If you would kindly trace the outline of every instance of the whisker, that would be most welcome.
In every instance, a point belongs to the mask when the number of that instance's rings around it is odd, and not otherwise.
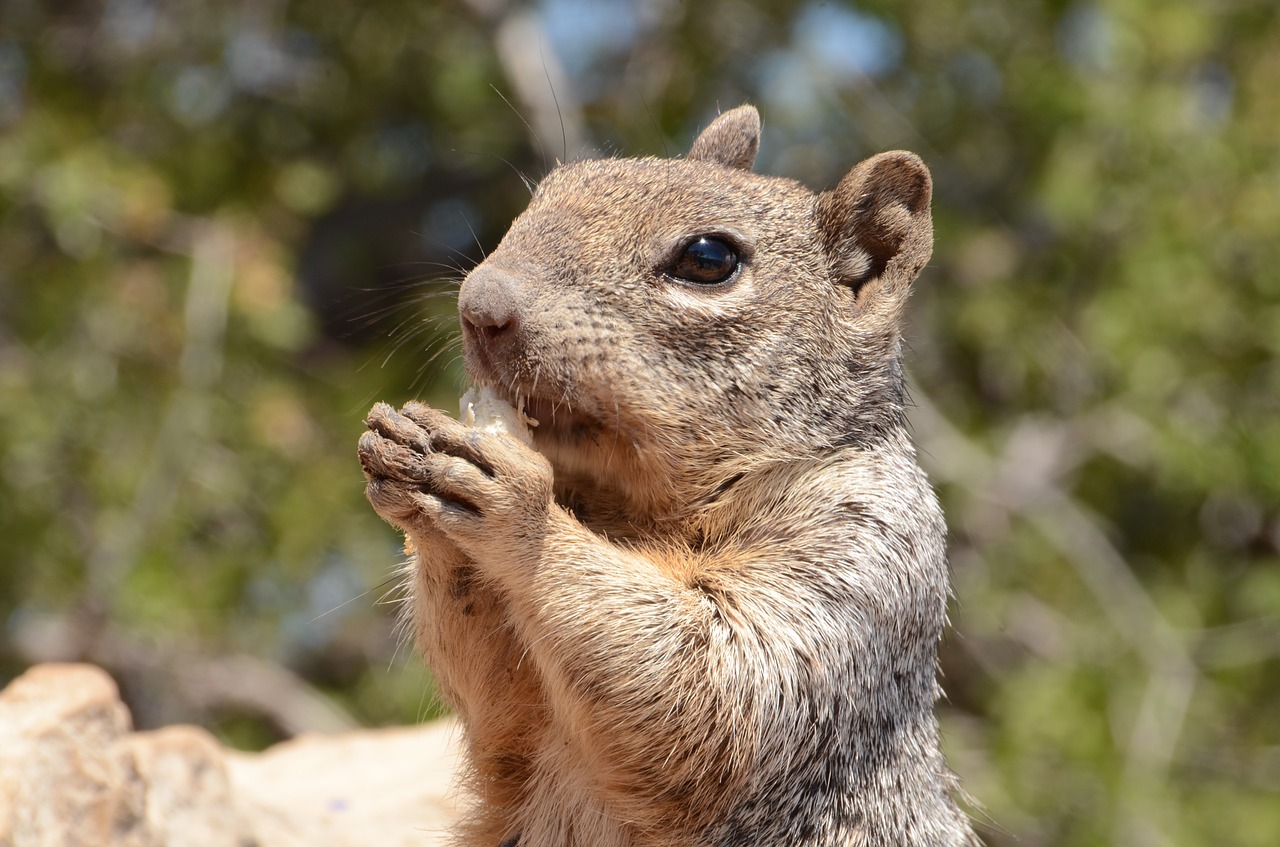
[[[490,85],[493,90],[513,112],[525,127],[530,137],[532,137],[538,149],[538,153],[541,158],[544,172],[548,169],[546,152],[539,136],[533,129],[531,125],[520,112],[496,86]],[[512,165],[513,169],[529,189],[532,195],[533,187],[523,174]]]

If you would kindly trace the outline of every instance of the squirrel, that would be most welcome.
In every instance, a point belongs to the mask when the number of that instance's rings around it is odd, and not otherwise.
[[[858,163],[834,188],[816,194],[796,181],[752,173],[761,131],[758,111],[746,104],[717,117],[682,158],[601,159],[560,165],[545,177],[498,247],[465,276],[458,298],[467,373],[531,419],[532,447],[507,433],[481,431],[421,403],[374,406],[358,446],[369,498],[377,513],[408,536],[411,628],[463,728],[473,808],[459,825],[455,843],[477,847],[979,845],[954,797],[961,792],[939,749],[937,655],[949,593],[943,516],[908,435],[900,327],[910,286],[932,253],[931,176],[917,155],[890,151]]]

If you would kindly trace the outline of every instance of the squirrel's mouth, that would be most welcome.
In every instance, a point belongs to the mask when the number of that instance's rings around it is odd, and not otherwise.
[[[521,413],[524,418],[529,421],[535,442],[551,440],[563,442],[597,438],[605,427],[597,418],[584,412],[570,399],[553,399],[539,395],[532,395],[518,389],[514,390],[504,385],[495,385],[494,390]]]
[[[530,391],[528,379],[522,379],[518,368],[502,367],[482,345],[466,345],[467,367],[476,385],[488,385],[505,401],[513,406],[526,418],[537,422],[531,425],[535,443],[566,442],[579,442],[584,439],[598,440],[602,433],[618,427],[610,427],[604,419],[584,407],[584,403],[570,392],[556,391],[555,387],[546,385],[546,379],[532,380],[536,388]]]

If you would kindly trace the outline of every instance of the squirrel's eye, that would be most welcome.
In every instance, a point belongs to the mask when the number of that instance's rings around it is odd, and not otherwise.
[[[718,239],[704,236],[698,238],[687,245],[667,271],[668,276],[681,281],[699,284],[716,284],[726,281],[735,273],[740,264],[738,255],[729,245]]]

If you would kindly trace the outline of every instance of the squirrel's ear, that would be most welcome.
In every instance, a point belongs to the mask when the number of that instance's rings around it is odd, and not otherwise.
[[[896,151],[876,155],[855,166],[836,187],[819,195],[816,204],[816,219],[835,277],[858,292],[868,283],[878,279],[876,290],[895,294],[894,302],[901,303],[911,282],[928,261],[932,251],[932,228],[930,216],[931,176],[921,159],[910,152]]]
[[[691,160],[714,162],[732,168],[751,170],[758,150],[761,124],[757,110],[752,105],[743,105],[722,114],[715,119],[696,139],[687,157]]]

